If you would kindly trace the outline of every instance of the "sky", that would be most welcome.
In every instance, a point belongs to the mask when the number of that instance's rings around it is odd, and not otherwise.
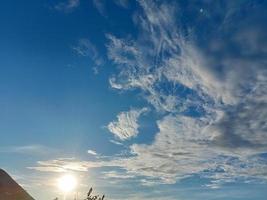
[[[98,194],[106,194],[107,199],[114,200],[166,199],[171,200],[264,200],[267,195],[267,14],[267,1],[261,0],[109,0],[28,0],[27,2],[18,0],[5,0],[0,2],[0,108],[0,167],[4,169],[37,200],[45,200],[63,196],[57,187],[57,179],[65,174],[72,174],[78,178],[77,191],[81,197],[92,185]],[[66,199],[72,199],[71,193]]]

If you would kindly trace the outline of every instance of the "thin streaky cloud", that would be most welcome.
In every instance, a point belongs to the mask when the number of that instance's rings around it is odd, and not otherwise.
[[[20,154],[37,155],[48,155],[52,153],[60,152],[60,150],[50,147],[42,145],[36,144],[30,144],[32,145],[18,146],[12,146],[0,147],[0,153],[13,153]]]
[[[87,152],[89,154],[95,156],[99,154],[95,151],[93,150],[91,150],[89,149]]]
[[[105,4],[106,4],[105,0],[92,0],[93,2],[93,4],[97,10],[103,17],[107,17],[106,8]]]
[[[103,66],[104,64],[104,60],[103,58],[98,51],[98,50],[94,44],[89,40],[84,38],[81,38],[76,45],[72,47],[72,50],[78,55],[83,57],[87,57],[93,62],[94,66],[91,67],[94,74],[98,74],[99,72],[99,68]]]
[[[129,6],[129,0],[114,0],[115,4],[118,4],[116,5],[120,6],[124,8],[128,8]]]
[[[63,1],[57,4],[57,6],[56,4],[54,8],[57,10],[66,12],[70,12],[72,11],[80,5],[80,0],[67,0]]]

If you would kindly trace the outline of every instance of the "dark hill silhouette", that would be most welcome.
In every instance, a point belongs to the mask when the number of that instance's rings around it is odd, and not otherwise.
[[[0,200],[34,200],[22,187],[7,174],[4,170],[0,169]]]

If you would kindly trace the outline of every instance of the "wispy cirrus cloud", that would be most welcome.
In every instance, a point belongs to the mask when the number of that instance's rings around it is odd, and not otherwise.
[[[63,1],[59,3],[54,6],[55,9],[58,10],[66,12],[70,12],[72,11],[80,5],[80,0],[65,0],[67,1]]]
[[[16,146],[10,146],[0,147],[0,153],[15,153],[20,154],[37,155],[49,155],[49,154],[58,152],[60,150],[58,150],[54,148],[42,145],[36,144],[30,144],[32,145]]]
[[[123,146],[123,144],[122,143],[115,140],[110,140],[110,142],[114,144]]]
[[[95,74],[98,74],[99,68],[100,67],[104,64],[104,59],[100,55],[96,47],[90,40],[84,38],[79,40],[77,45],[73,46],[72,48],[74,52],[81,56],[90,58],[94,64],[95,66],[92,67],[93,70]]]
[[[128,8],[129,6],[129,0],[114,0],[115,3],[120,6],[124,8]]]
[[[48,160],[42,161],[38,161],[36,165],[37,166],[32,166],[27,168],[32,169],[37,171],[48,172],[52,172],[56,173],[72,171],[81,172],[86,172],[90,169],[95,168],[110,167],[114,167],[121,166],[123,162],[119,160],[119,159],[113,162],[110,162],[112,158],[103,156],[94,161],[86,160],[81,160],[73,157],[69,158],[59,158]]]
[[[131,175],[123,172],[113,171],[105,171],[107,172],[102,172],[104,178],[107,179],[128,179],[135,178],[135,177],[132,173]]]
[[[77,171],[84,172],[88,170],[88,168],[92,168],[98,166],[94,164],[94,163],[82,161],[79,161],[74,158],[59,158],[57,159],[45,161],[38,161],[37,166],[33,167],[28,167],[29,169],[33,169],[38,171],[47,172],[60,172]]]
[[[109,131],[115,135],[118,139],[122,140],[126,140],[130,138],[135,137],[137,136],[139,132],[138,130],[139,126],[137,121],[141,114],[142,114],[148,111],[148,109],[147,108],[143,108],[141,109],[131,109],[130,111],[124,112],[119,113],[117,117],[117,121],[110,122],[108,125],[108,127]]]
[[[106,7],[105,4],[106,4],[105,0],[92,0],[93,2],[93,4],[97,10],[102,16],[106,17],[107,15],[106,11]]]

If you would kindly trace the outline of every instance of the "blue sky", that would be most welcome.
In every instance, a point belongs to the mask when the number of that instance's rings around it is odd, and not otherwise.
[[[43,200],[62,195],[56,186],[56,179],[66,173],[75,174],[79,181],[78,193],[85,193],[90,186],[94,186],[99,193],[105,193],[109,199],[174,199],[193,200],[197,199],[262,200],[266,198],[267,146],[266,136],[267,132],[267,71],[266,2],[258,0],[214,1],[112,0],[28,0],[27,3],[20,1],[2,1],[0,8],[0,107],[0,167],[5,169],[37,199]]]

